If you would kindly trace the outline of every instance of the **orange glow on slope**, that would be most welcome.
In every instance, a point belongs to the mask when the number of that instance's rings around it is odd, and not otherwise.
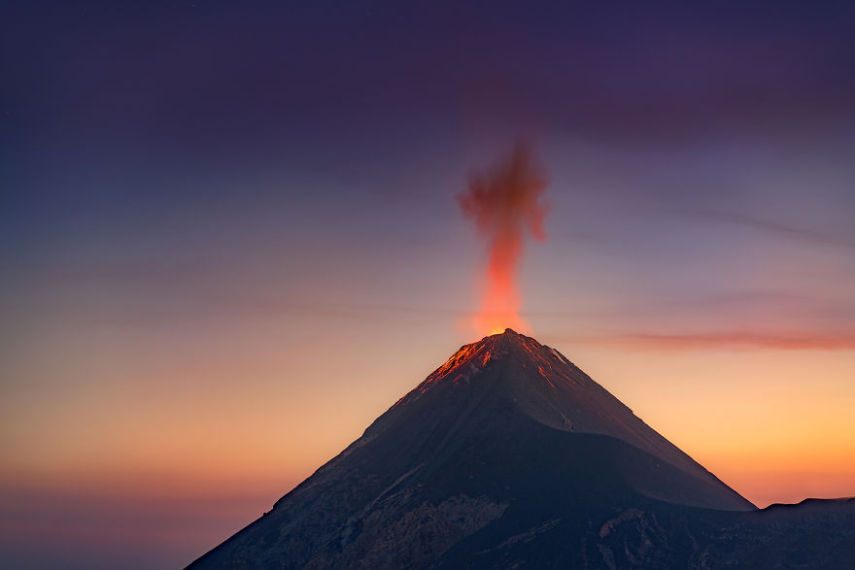
[[[529,231],[537,240],[545,240],[546,235],[542,225],[547,211],[540,199],[546,187],[546,180],[533,165],[529,147],[519,142],[509,157],[486,174],[473,177],[466,192],[457,197],[465,216],[475,221],[478,231],[487,242],[488,256],[485,288],[479,313],[473,322],[480,332],[490,334],[500,333],[507,327],[528,332],[528,327],[519,316],[520,301],[516,283],[516,276],[522,254],[525,234]]]

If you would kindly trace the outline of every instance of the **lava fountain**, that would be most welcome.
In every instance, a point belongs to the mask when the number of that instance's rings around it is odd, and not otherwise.
[[[488,255],[483,295],[480,310],[475,319],[475,325],[481,333],[490,334],[500,332],[509,327],[518,330],[529,330],[519,314],[520,300],[516,278],[524,246],[525,237],[529,234],[541,242],[547,238],[543,225],[548,210],[541,200],[547,185],[547,180],[534,163],[529,145],[519,141],[510,154],[487,171],[471,177],[467,191],[456,196],[465,217],[474,221],[480,235],[486,244]]]

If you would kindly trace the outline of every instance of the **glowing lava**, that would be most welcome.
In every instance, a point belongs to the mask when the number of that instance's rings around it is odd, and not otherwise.
[[[519,314],[521,304],[516,282],[516,277],[523,250],[525,236],[528,231],[538,240],[546,240],[543,223],[547,210],[540,200],[546,187],[546,179],[533,165],[529,146],[518,142],[512,153],[506,159],[484,174],[474,176],[471,180],[467,191],[457,197],[465,217],[475,221],[478,231],[486,241],[488,252],[485,288],[479,313],[476,317],[475,324],[479,331],[489,334],[501,333],[505,328],[529,330]]]

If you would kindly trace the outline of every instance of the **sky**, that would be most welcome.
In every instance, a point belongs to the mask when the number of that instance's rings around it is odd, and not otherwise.
[[[6,2],[0,20],[0,539],[0,566],[23,568],[166,568],[183,566],[246,524],[361,434],[365,427],[465,343],[481,338],[471,326],[483,285],[486,248],[456,200],[474,173],[482,172],[525,136],[546,177],[544,242],[527,239],[517,281],[526,332],[565,354],[657,430],[758,506],[817,497],[855,496],[855,91],[855,6],[847,2],[427,2],[119,2]]]

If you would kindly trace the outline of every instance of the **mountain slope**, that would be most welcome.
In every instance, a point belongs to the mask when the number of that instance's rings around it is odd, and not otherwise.
[[[367,430],[364,437],[374,437],[402,418],[409,423],[418,417],[427,422],[452,400],[465,399],[477,413],[488,416],[508,406],[538,423],[566,432],[610,435],[647,452],[696,478],[700,486],[695,497],[673,497],[666,493],[658,498],[682,503],[721,509],[749,510],[755,507],[727,487],[701,466],[634,415],[631,410],[593,380],[556,350],[540,344],[535,340],[507,329],[504,333],[487,337],[479,342],[464,346],[444,364],[382,416]],[[463,421],[459,416],[454,421]]]
[[[630,410],[557,352],[509,329],[463,348],[373,423],[359,439],[275,504],[271,511],[192,564],[192,568],[416,568],[442,564],[477,565],[477,560],[490,560],[494,566],[515,563],[514,553],[547,557],[551,566],[562,562],[595,567],[609,558],[593,542],[603,543],[602,525],[632,508],[652,516],[696,512],[711,520],[753,510],[753,506],[632,414]],[[548,547],[533,552],[525,546],[545,540]]]

